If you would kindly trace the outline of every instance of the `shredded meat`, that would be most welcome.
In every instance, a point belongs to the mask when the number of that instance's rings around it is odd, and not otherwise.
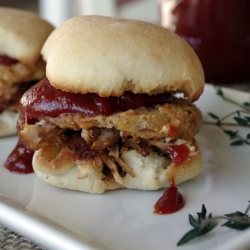
[[[29,148],[35,151],[43,147],[48,145],[54,138],[57,138],[57,136],[65,131],[65,130],[61,129],[53,124],[47,123],[43,120],[40,121],[33,125],[28,125],[26,122],[22,127],[22,129],[19,133],[20,138],[21,137],[23,141],[25,141],[28,147]]]
[[[11,65],[0,64],[0,111],[5,109],[11,105],[20,101],[21,94],[29,88],[33,81],[39,80],[44,76],[45,72],[45,64],[41,57],[32,68],[26,66],[20,62],[15,64]]]
[[[126,138],[124,145],[124,146],[128,148],[132,148],[142,155],[144,156],[148,156],[150,152],[150,145],[149,145],[147,140],[144,140],[137,137],[128,137],[130,138]]]
[[[118,144],[116,144],[110,149],[109,154],[109,155],[114,157],[115,161],[120,165],[118,166],[121,166],[124,171],[128,173],[131,177],[135,177],[135,176],[132,170],[124,163],[120,157],[120,155],[121,151],[119,151],[119,147]]]
[[[111,172],[114,177],[115,181],[122,185],[123,183],[122,179],[118,171],[117,165],[116,165],[110,157],[106,154],[103,154],[103,152],[100,156],[104,163],[108,166],[111,171]]]
[[[101,136],[102,139],[106,138],[107,142],[104,142],[104,144],[110,146],[103,150],[103,146],[99,142],[100,147],[93,149],[92,147],[94,143],[93,139],[87,140],[81,137],[84,133],[85,138],[89,139],[87,131],[84,131],[80,137],[80,132],[67,131],[67,132],[59,135],[58,137],[59,141],[63,144],[63,147],[67,147],[74,152],[75,156],[74,161],[79,167],[78,172],[78,178],[86,178],[90,174],[91,174],[96,165],[101,165],[104,163],[110,170],[115,179],[118,183],[122,184],[122,180],[118,170],[118,166],[122,167],[122,169],[133,177],[135,176],[132,170],[120,159],[118,142],[117,138],[118,132],[114,129],[100,129],[96,128],[93,130],[89,131],[90,135],[95,134],[99,136],[94,136],[98,141]]]
[[[95,150],[104,149],[110,147],[116,143],[119,139],[120,138],[119,133],[116,129],[112,128],[111,129],[93,128],[94,129],[87,130],[83,129],[81,134],[82,136],[89,145],[91,145],[91,149]]]

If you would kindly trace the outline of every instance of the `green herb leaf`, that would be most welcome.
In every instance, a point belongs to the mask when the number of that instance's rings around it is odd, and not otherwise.
[[[250,227],[250,225],[237,222],[231,221],[229,221],[225,223],[221,226],[225,226],[233,229],[240,230],[244,230]]]
[[[239,125],[243,126],[247,126],[248,125],[248,121],[246,119],[238,117],[234,117],[234,119]]]
[[[219,117],[216,115],[210,112],[207,114],[214,119],[219,120]]]
[[[225,226],[233,229],[240,230],[244,230],[250,227],[250,218],[245,214],[241,212],[237,211],[237,212],[229,214],[226,214],[224,215],[230,218],[238,219],[238,221],[229,220],[221,226]]]
[[[247,107],[250,107],[250,102],[244,102],[243,105]]]
[[[183,245],[189,241],[193,240],[193,239],[202,235],[206,234],[214,229],[217,225],[217,223],[213,221],[208,222],[210,223],[206,223],[206,225],[204,226],[197,227],[191,230],[184,235],[177,244],[177,246]]]
[[[191,240],[192,240],[200,235],[200,229],[198,228],[194,228],[196,229],[193,229],[186,233],[180,240],[177,244],[177,246],[183,245],[184,244]]]
[[[217,91],[217,95],[222,96],[223,98],[224,94],[221,88],[218,88]]]
[[[212,220],[208,222],[207,222],[205,227],[204,225],[201,229],[201,234],[199,236],[206,234],[214,229],[218,224],[218,223]]]
[[[216,223],[213,219],[212,221],[212,214],[210,213],[207,221],[206,216],[207,211],[205,206],[203,203],[201,212],[197,212],[198,217],[198,221],[194,219],[192,215],[189,214],[189,222],[194,228],[195,229],[191,230],[185,234],[177,244],[178,246],[183,244],[199,236],[206,234],[211,231],[211,230],[217,226],[217,221]]]
[[[202,204],[202,209],[200,213],[198,211],[197,213],[199,221],[200,224],[206,217],[206,215],[207,211],[206,208],[204,204]]]
[[[228,214],[223,214],[226,216],[231,218],[240,217],[244,217],[245,215],[245,214],[239,211],[236,211],[236,212]]]
[[[195,220],[192,215],[189,214],[189,223],[195,228],[199,227],[200,223]]]
[[[230,146],[239,146],[244,144],[244,140],[240,139],[238,140],[237,140],[231,143]]]
[[[186,233],[179,241],[177,244],[177,246],[183,245],[191,240],[195,239],[195,238],[208,233],[215,228],[218,224],[215,219],[225,219],[228,221],[222,225],[232,229],[240,230],[244,230],[250,227],[250,218],[247,213],[249,212],[250,208],[250,203],[248,206],[245,212],[246,213],[239,212],[241,211],[236,211],[235,213],[225,214],[226,217],[212,217],[212,216],[211,212],[208,217],[207,219],[206,216],[207,211],[205,206],[203,203],[201,213],[197,213],[198,215],[198,220],[195,220],[192,215],[189,214],[189,220],[190,224],[195,228]]]
[[[238,132],[238,131],[224,130],[223,129],[224,133],[225,133],[230,136],[230,139],[232,139],[237,136]]]
[[[248,116],[243,117],[249,122],[250,122],[250,117]]]

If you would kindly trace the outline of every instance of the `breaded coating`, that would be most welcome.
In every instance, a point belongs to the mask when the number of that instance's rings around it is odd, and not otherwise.
[[[123,112],[119,112],[109,116],[105,116],[101,115],[92,117],[84,117],[80,114],[63,114],[56,118],[43,117],[44,120],[63,129],[81,130],[82,129],[90,129],[94,127],[105,128],[115,128],[128,136],[139,137],[145,139],[157,139],[169,137],[172,139],[177,139],[179,138],[189,140],[194,137],[194,135],[198,133],[202,123],[202,115],[200,110],[195,105],[183,100],[174,98],[172,104],[167,104],[150,109],[142,108],[135,110],[130,110]],[[173,127],[175,130],[173,133]]]

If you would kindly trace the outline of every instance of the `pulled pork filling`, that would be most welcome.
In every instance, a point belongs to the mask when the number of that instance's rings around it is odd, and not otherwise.
[[[131,177],[135,177],[135,175],[130,167],[123,162],[121,158],[121,154],[126,151],[133,149],[143,156],[148,156],[152,151],[156,152],[160,155],[165,157],[169,160],[169,164],[173,163],[177,166],[181,164],[191,157],[199,153],[191,143],[182,139],[171,140],[170,137],[163,139],[152,139],[148,140],[137,137],[132,137],[120,132],[114,128],[100,128],[94,127],[88,130],[76,131],[62,129],[43,120],[33,125],[26,125],[20,133],[21,137],[26,141],[29,147],[35,150],[50,148],[59,143],[61,149],[70,151],[69,157],[71,157],[73,162],[78,166],[78,178],[80,179],[85,178],[95,170],[95,166],[103,166],[103,173],[106,177],[112,175],[116,182],[120,183],[122,186],[122,178],[128,173]],[[60,162],[60,155],[64,153],[60,152],[53,160]]]
[[[63,129],[44,120],[42,120],[33,125],[24,125],[23,130],[20,131],[20,135],[30,148],[34,150],[52,148],[59,143],[61,150],[53,159],[56,168],[60,166],[60,156],[67,152],[68,157],[78,166],[78,178],[81,179],[88,177],[94,171],[96,166],[103,166],[103,174],[106,176],[113,176],[116,182],[122,185],[122,178],[128,173],[131,177],[135,177],[135,175],[130,167],[122,161],[121,156],[123,152],[133,149],[143,156],[148,156],[152,151],[156,152],[160,155],[165,157],[169,160],[169,164],[173,163],[177,166],[181,164],[191,157],[200,153],[200,152],[195,149],[191,142],[181,139],[177,139],[173,140],[169,137],[164,139],[152,139],[148,140],[137,137],[133,137],[121,132],[114,128],[100,128],[96,127],[86,130],[78,131]],[[57,162],[59,162],[59,166],[56,166]]]

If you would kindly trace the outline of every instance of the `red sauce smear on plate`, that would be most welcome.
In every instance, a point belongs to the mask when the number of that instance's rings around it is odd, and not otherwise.
[[[47,78],[43,78],[38,84],[26,91],[21,100],[21,111],[27,115],[28,120],[34,118],[38,118],[46,116],[54,118],[59,116],[61,114],[80,114],[86,117],[92,116],[103,115],[107,116],[119,111],[125,111],[131,109],[136,109],[143,106],[148,107],[152,107],[157,104],[171,103],[171,94],[167,93],[150,96],[146,94],[134,94],[128,91],[119,97],[112,96],[106,97],[101,97],[94,93],[80,94],[70,93],[57,89],[50,84]]]
[[[0,64],[3,64],[9,66],[13,65],[19,62],[18,61],[18,60],[11,58],[6,55],[4,55],[0,54]]]
[[[178,211],[185,206],[185,201],[182,195],[178,190],[178,189],[175,185],[175,183],[173,179],[171,179],[170,183],[170,187],[167,189],[165,191],[161,197],[160,197],[156,203],[154,209],[155,207],[154,213],[159,214],[169,214],[174,213]]]
[[[26,174],[31,173],[33,172],[32,163],[32,159],[34,152],[34,151],[29,150],[24,142],[19,138],[18,142],[16,146],[8,157],[4,165],[4,167],[10,171],[10,172],[14,172],[22,174]]]

